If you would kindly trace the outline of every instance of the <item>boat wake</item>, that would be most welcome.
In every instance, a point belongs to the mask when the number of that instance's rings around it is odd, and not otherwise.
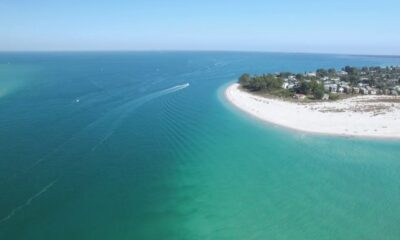
[[[28,199],[24,203],[19,206],[15,208],[5,217],[0,220],[0,224],[1,224],[11,219],[17,212],[30,205],[32,202],[43,194],[56,184],[57,180],[55,180],[47,185],[38,192]]]
[[[149,94],[138,99],[132,100],[127,102],[110,112],[105,116],[97,121],[93,126],[95,127],[99,125],[105,127],[104,124],[108,124],[110,122],[110,118],[113,118],[111,127],[108,127],[108,131],[104,134],[100,141],[91,149],[94,151],[101,145],[111,137],[115,131],[125,118],[138,108],[148,102],[155,99],[163,96],[169,94],[182,90],[190,86],[189,82],[184,84],[179,85],[166,89],[156,92]],[[117,118],[114,117],[117,115]]]
[[[50,159],[54,155],[66,148],[75,140],[84,141],[89,144],[94,140],[100,138],[91,150],[94,151],[102,144],[109,139],[127,116],[128,116],[138,108],[152,100],[166,95],[171,94],[189,87],[190,83],[184,83],[186,84],[179,85],[159,91],[147,95],[124,103],[88,125],[87,127],[70,138],[53,150],[35,162],[34,165],[24,172],[26,173]],[[54,186],[60,177],[58,179],[48,184],[39,191],[29,198],[22,204],[11,210],[9,214],[1,219],[0,220],[0,225],[8,221],[12,218],[20,211],[27,207],[34,201]],[[102,130],[107,128],[107,131]]]
[[[85,142],[84,146],[92,146],[91,151],[93,152],[113,135],[115,131],[127,116],[144,104],[152,100],[184,89],[190,86],[189,82],[184,84],[179,85],[149,94],[140,98],[128,101],[116,108],[106,113],[106,114],[89,124],[83,129],[66,140],[57,147],[39,159],[31,166],[22,172],[27,173],[43,163],[48,161],[58,153],[64,149],[68,148],[73,142],[77,140]],[[16,175],[7,180],[8,182],[17,177]]]

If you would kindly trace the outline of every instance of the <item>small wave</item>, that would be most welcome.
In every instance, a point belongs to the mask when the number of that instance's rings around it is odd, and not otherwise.
[[[31,197],[26,200],[25,203],[24,203],[17,207],[12,210],[7,216],[0,220],[0,224],[1,224],[9,220],[19,211],[28,206],[36,199],[46,192],[52,187],[54,186],[54,184],[59,180],[55,180],[47,185],[38,192]]]
[[[122,122],[129,114],[142,105],[156,98],[172,93],[182,90],[190,86],[189,82],[184,84],[178,85],[173,87],[152,93],[137,99],[132,100],[125,103],[96,120],[87,125],[84,129],[77,133],[72,136],[57,147],[42,157],[37,160],[32,166],[27,169],[24,173],[26,173],[30,171],[39,165],[48,160],[54,155],[59,152],[63,149],[75,139],[79,138],[83,135],[89,134],[90,135],[99,133],[98,129],[108,129],[107,133],[103,133],[101,139],[92,147],[91,151],[94,151],[114,134],[115,131]],[[7,180],[11,182],[11,179]]]
[[[148,102],[155,99],[163,96],[169,94],[182,90],[190,86],[189,82],[184,84],[179,85],[166,89],[156,92],[149,94],[138,99],[133,100],[126,103],[122,105],[108,114],[112,116],[119,115],[116,120],[113,121],[112,125],[104,136],[91,150],[94,151],[114,134],[115,131],[126,117],[136,109]],[[108,120],[106,119],[100,119],[103,120]]]

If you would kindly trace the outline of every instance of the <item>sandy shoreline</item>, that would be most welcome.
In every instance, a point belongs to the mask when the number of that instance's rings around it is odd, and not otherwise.
[[[266,98],[254,95],[239,89],[239,84],[236,83],[229,86],[225,91],[225,96],[228,100],[232,104],[243,111],[261,120],[285,127],[301,131],[313,133],[352,136],[382,138],[393,138],[400,139],[400,101],[392,102],[393,97],[387,96],[360,96],[338,101],[332,102],[296,103],[273,99]]]

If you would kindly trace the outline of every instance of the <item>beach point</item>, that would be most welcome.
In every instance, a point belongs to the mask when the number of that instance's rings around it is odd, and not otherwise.
[[[259,119],[270,123],[305,132],[348,136],[352,136],[384,138],[400,138],[400,102],[398,97],[371,95],[354,97],[336,101],[299,102],[287,101],[277,98],[267,98],[253,94],[245,90],[241,89],[239,84],[236,83],[229,86],[225,91],[225,95],[229,102],[241,110]]]

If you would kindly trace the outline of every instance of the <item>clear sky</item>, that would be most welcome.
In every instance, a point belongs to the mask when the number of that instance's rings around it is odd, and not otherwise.
[[[330,1],[316,0],[202,0],[195,1],[185,0],[47,0],[0,0],[0,50],[5,51],[46,50],[215,50],[311,52],[400,55],[400,0],[334,0]]]

